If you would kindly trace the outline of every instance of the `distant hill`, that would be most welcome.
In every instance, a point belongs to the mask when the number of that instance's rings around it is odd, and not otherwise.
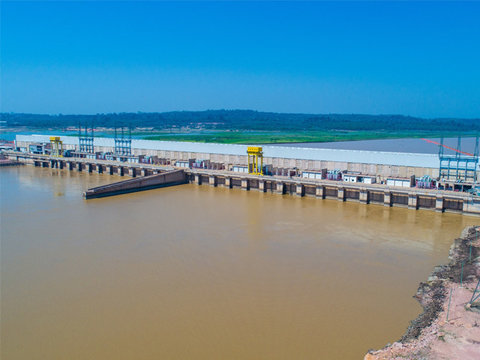
[[[181,111],[158,113],[118,113],[87,115],[52,115],[13,113],[0,113],[4,126],[11,127],[50,128],[65,128],[71,126],[85,125],[99,127],[129,126],[133,128],[153,128],[158,130],[183,127],[218,130],[296,131],[327,131],[331,130],[348,131],[364,130],[369,131],[428,131],[437,132],[441,131],[468,132],[480,132],[480,119],[441,118],[429,119],[408,116],[396,115],[331,114],[298,114],[263,112],[248,110],[209,110],[205,111]]]

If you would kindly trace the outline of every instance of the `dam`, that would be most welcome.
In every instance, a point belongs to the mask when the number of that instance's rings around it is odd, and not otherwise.
[[[253,174],[248,171],[247,145],[204,144],[140,140],[131,140],[131,148],[128,156],[115,156],[115,138],[92,138],[96,152],[88,153],[72,153],[77,156],[64,157],[31,152],[32,146],[43,149],[51,143],[48,135],[17,135],[15,152],[6,152],[11,160],[37,166],[135,177],[159,174],[179,169],[184,172],[186,182],[216,187],[237,188],[298,196],[308,196],[320,199],[331,198],[341,201],[351,201],[367,204],[379,204],[389,207],[405,207],[416,210],[427,209],[442,212],[456,212],[469,215],[480,215],[480,197],[460,190],[467,186],[474,187],[476,183],[437,181],[437,187],[429,186],[435,183],[431,179],[440,175],[439,158],[437,154],[425,154],[298,148],[275,146],[263,146],[262,162],[270,174]],[[78,151],[79,137],[63,136],[56,141],[61,141],[64,151]],[[479,178],[478,160],[469,171],[475,179]],[[426,187],[419,186],[424,178],[430,179],[430,185]],[[338,172],[343,174],[343,179],[331,177]],[[209,165],[197,167],[197,163]]]

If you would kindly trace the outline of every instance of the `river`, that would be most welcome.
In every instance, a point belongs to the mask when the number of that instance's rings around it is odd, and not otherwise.
[[[328,142],[295,143],[275,144],[268,144],[275,146],[288,146],[314,148],[333,149],[356,150],[377,151],[396,152],[417,153],[438,154],[439,150],[439,146],[433,143],[417,138],[404,138],[402,139],[391,139],[369,140],[350,141]],[[465,137],[461,139],[460,150],[469,153],[474,153],[476,144],[476,138],[472,137]],[[458,149],[458,138],[444,138],[444,145],[454,149]],[[444,153],[447,155],[457,154],[452,150],[444,147]],[[441,138],[428,138],[439,143],[441,143]]]
[[[63,170],[24,166],[0,169],[1,193],[1,309],[2,359],[295,359],[361,359],[368,349],[381,347],[400,338],[411,320],[421,312],[419,304],[412,298],[420,281],[425,280],[435,265],[446,262],[450,245],[465,226],[477,223],[479,219],[465,216],[317,199],[194,185],[186,185],[87,201],[82,199],[81,192],[90,187],[118,180],[117,176],[71,172]]]

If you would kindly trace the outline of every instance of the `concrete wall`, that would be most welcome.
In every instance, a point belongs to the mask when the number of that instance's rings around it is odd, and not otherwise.
[[[138,191],[151,189],[166,186],[181,184],[187,182],[187,178],[185,173],[182,169],[169,172],[142,177],[137,178],[97,187],[88,190],[83,194],[87,199],[91,198],[109,196],[117,194]]]

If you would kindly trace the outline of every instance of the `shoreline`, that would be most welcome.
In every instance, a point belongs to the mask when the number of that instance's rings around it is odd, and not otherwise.
[[[363,360],[411,359],[460,359],[464,360],[480,358],[480,300],[476,302],[477,306],[470,306],[469,302],[480,277],[480,226],[471,226],[464,229],[460,237],[454,240],[449,252],[449,264],[436,266],[426,282],[421,282],[414,297],[423,306],[423,311],[417,318],[412,321],[401,339],[378,350],[369,350]],[[477,237],[475,231],[479,231]]]

